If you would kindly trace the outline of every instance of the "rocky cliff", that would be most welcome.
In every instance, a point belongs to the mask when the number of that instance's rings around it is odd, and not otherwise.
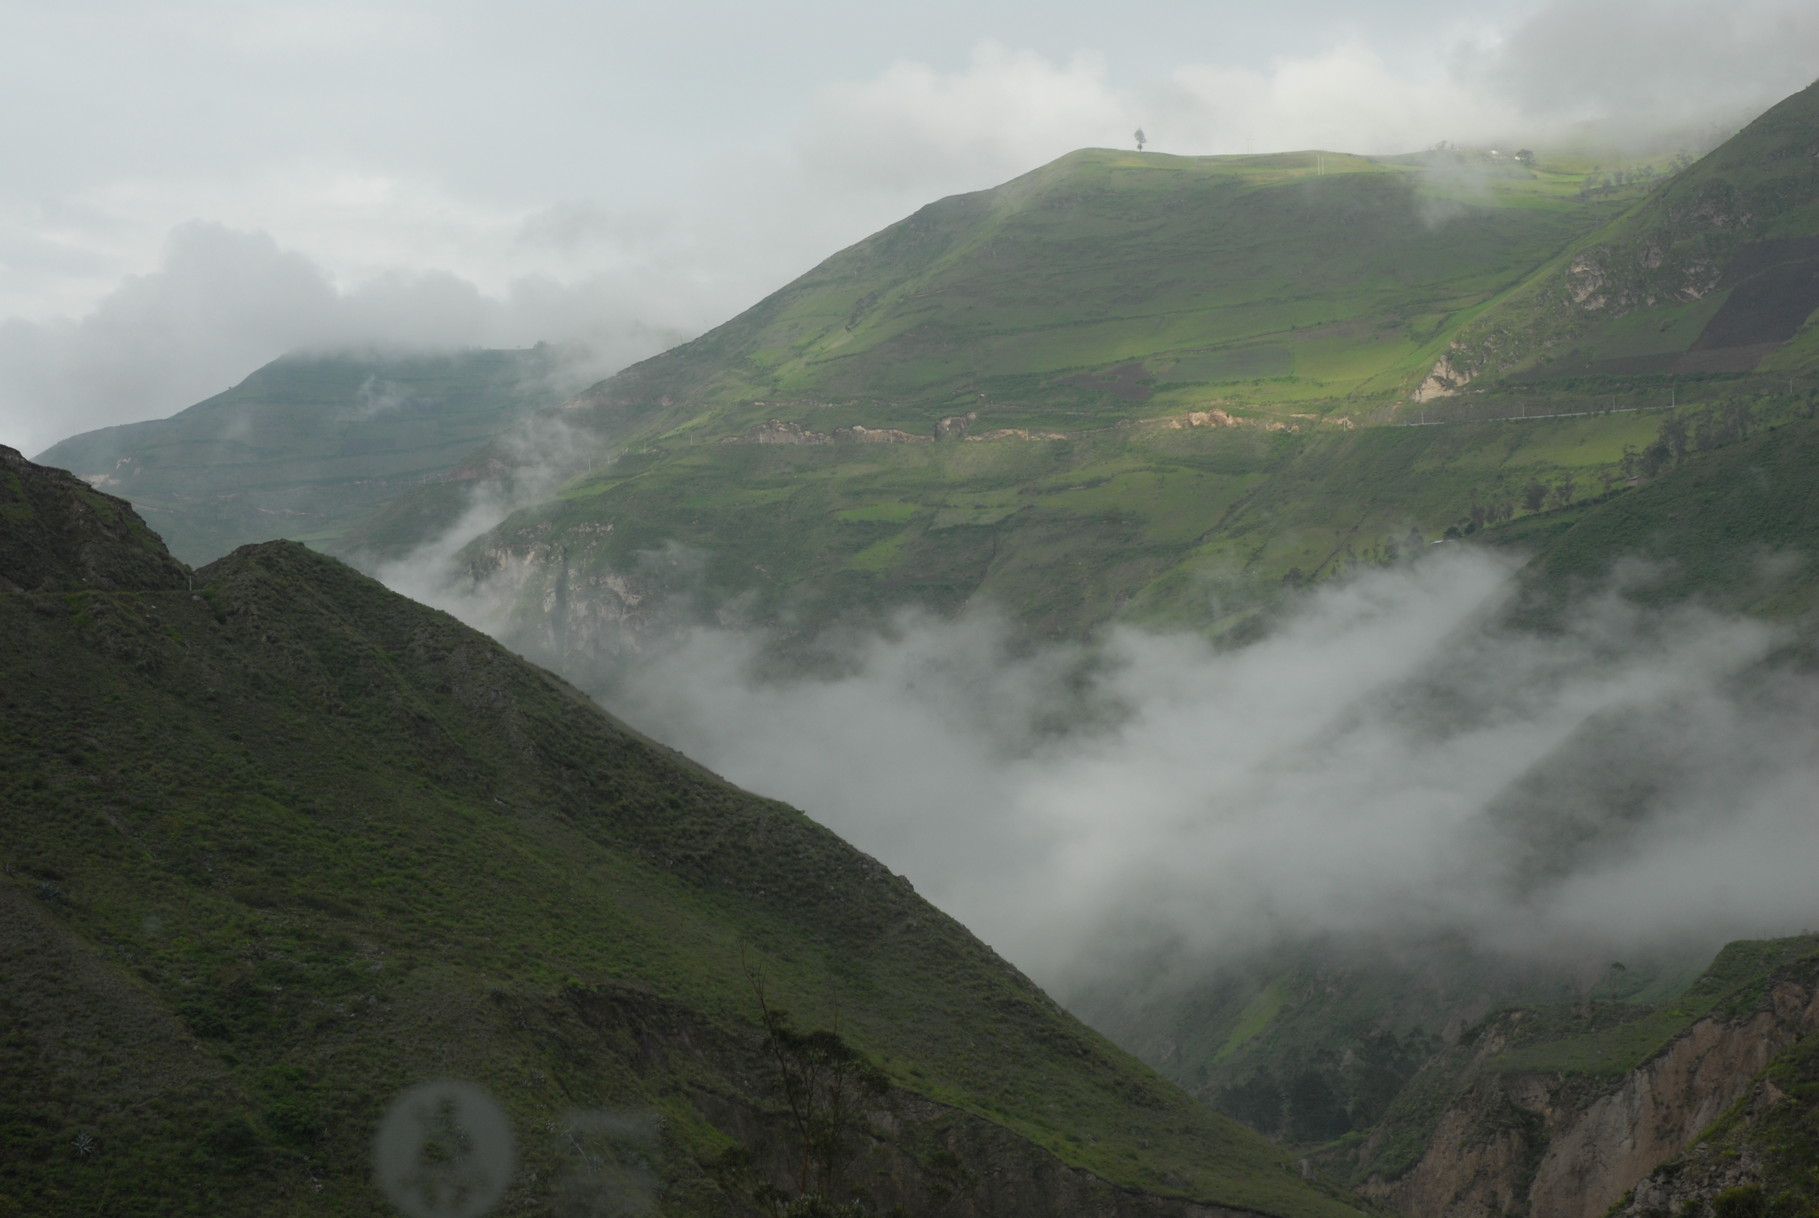
[[[1704,1016],[1693,1019],[1627,1071],[1608,1070],[1610,1060],[1653,1034],[1685,1008],[1631,1018],[1587,1005],[1572,1013],[1585,1027],[1536,1042],[1528,1025],[1562,1017],[1562,1012],[1510,1011],[1494,1017],[1431,1071],[1452,1073],[1461,1085],[1441,1111],[1421,1155],[1406,1171],[1369,1173],[1359,1188],[1366,1196],[1420,1218],[1486,1218],[1490,1215],[1524,1215],[1528,1218],[1597,1218],[1663,1164],[1687,1150],[1731,1107],[1752,1092],[1763,1069],[1819,1025],[1819,956],[1812,955],[1718,996]],[[1386,1121],[1360,1159],[1383,1153],[1395,1123]]]

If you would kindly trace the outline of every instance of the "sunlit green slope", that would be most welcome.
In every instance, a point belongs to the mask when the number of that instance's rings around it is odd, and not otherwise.
[[[1482,160],[1466,164],[1446,155],[1385,161],[1317,152],[1203,159],[1085,149],[992,190],[945,199],[835,256],[736,319],[693,342],[622,373],[594,391],[614,412],[647,415],[649,427],[717,436],[775,415],[822,430],[853,424],[930,432],[939,418],[978,412],[973,431],[1005,427],[1077,428],[1213,402],[1280,411],[1384,398],[1431,362],[1438,336],[1624,204],[1576,197],[1585,174]]]
[[[525,604],[547,604],[558,550],[578,588],[627,577],[657,586],[669,576],[641,556],[676,544],[699,554],[709,597],[810,626],[853,609],[990,600],[1043,633],[1076,633],[1125,610],[1200,618],[1213,602],[1240,615],[1279,588],[1397,552],[1471,518],[1475,502],[1514,504],[1537,478],[1591,488],[1652,425],[1627,416],[1572,427],[1446,436],[1365,432],[1353,426],[1403,400],[1464,317],[1626,204],[1623,198],[1580,199],[1586,172],[1444,153],[1385,161],[1317,153],[1197,159],[1083,150],[996,189],[942,201],[841,253],[721,328],[596,386],[561,413],[618,456],[469,550],[474,573],[526,572]],[[397,555],[455,509],[422,493],[404,498],[337,544],[343,552]]]

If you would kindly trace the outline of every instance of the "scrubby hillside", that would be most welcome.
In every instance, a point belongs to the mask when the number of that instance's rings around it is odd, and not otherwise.
[[[169,559],[122,502],[0,449],[0,640],[0,1030],[0,1210],[23,1213],[384,1213],[367,1152],[384,1105],[406,1085],[449,1074],[482,1084],[505,1106],[521,1152],[501,1213],[596,1213],[647,1194],[656,1213],[748,1213],[766,1188],[866,1198],[875,1208],[962,1214],[1346,1214],[1352,1208],[1291,1172],[1269,1144],[1202,1108],[1085,1028],[891,873],[793,810],[739,791],[609,717],[575,691],[472,631],[292,542],[251,546],[192,573]],[[849,1086],[789,1091],[783,1081],[833,1061]]]

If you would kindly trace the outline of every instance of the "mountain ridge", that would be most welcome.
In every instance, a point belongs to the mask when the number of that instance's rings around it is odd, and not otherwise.
[[[757,1181],[788,1182],[795,1153],[752,990],[883,1069],[892,1088],[839,1135],[853,1150],[840,1196],[922,1205],[943,1189],[952,1213],[1037,1213],[1060,1201],[1123,1213],[1343,1215],[1356,1208],[1285,1169],[1273,1147],[1208,1113],[1080,1024],[898,878],[789,807],[745,794],[608,716],[576,690],[456,622],[293,542],[245,546],[190,576],[165,557],[148,591],[117,582],[1,592],[0,883],[7,964],[0,1125],[21,1153],[0,1164],[0,1194],[27,1213],[133,1200],[137,1212],[380,1213],[366,1151],[387,1095],[420,1078],[464,1074],[495,1092],[520,1130],[524,1164],[503,1211],[587,1212],[609,1201],[569,1143],[637,1168],[668,1214],[750,1212]],[[18,499],[133,517],[124,503],[7,452],[0,498],[5,533],[55,528],[13,510]],[[658,1133],[626,1143],[612,1112],[656,1114]]]

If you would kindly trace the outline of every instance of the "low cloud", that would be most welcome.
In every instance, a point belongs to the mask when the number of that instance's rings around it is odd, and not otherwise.
[[[33,451],[77,430],[170,413],[231,384],[285,349],[326,343],[521,344],[585,336],[627,360],[728,318],[818,260],[941,195],[990,187],[1082,145],[1127,146],[1140,125],[1157,151],[1200,155],[1303,148],[1393,154],[1452,144],[1534,146],[1595,136],[1698,150],[1808,81],[1819,56],[1819,12],[1787,0],[1741,0],[1718,19],[1694,0],[1547,0],[1469,19],[1402,9],[1370,24],[1337,7],[1265,19],[1225,26],[1172,13],[1134,14],[1116,37],[1071,10],[1031,45],[1009,41],[1010,18],[957,63],[936,58],[941,39],[892,37],[915,49],[887,62],[859,24],[803,62],[872,65],[842,79],[803,70],[716,103],[715,81],[666,81],[668,102],[595,111],[573,106],[548,62],[579,74],[591,24],[478,24],[381,9],[221,22],[212,10],[110,16],[205,79],[228,81],[246,102],[209,115],[133,86],[143,54],[83,63],[79,88],[40,65],[61,60],[34,50],[12,66],[32,155],[9,166],[0,213],[0,438]],[[20,46],[93,47],[89,25],[44,12]],[[445,66],[459,46],[504,74],[495,90]],[[52,89],[77,107],[64,130],[45,125],[36,93]],[[338,72],[352,92],[323,96],[316,82]]]
[[[1782,0],[1740,0],[1719,10],[1697,0],[1606,0],[1594,5],[1552,0],[1474,50],[1461,52],[1454,73],[1508,100],[1533,121],[1596,122],[1616,135],[1646,140],[1655,132],[1738,125],[1783,97],[1812,83],[1819,64],[1819,9]]]
[[[391,271],[344,290],[308,257],[280,247],[269,235],[196,222],[172,231],[157,270],[130,277],[80,319],[0,322],[0,440],[31,453],[69,435],[103,426],[165,416],[230,387],[255,368],[291,350],[354,347],[422,349],[468,346],[520,346],[551,339],[574,353],[576,387],[677,343],[693,333],[677,321],[690,310],[670,309],[605,276],[570,284],[536,276],[516,281],[498,297],[447,271]]]
[[[709,628],[688,634],[605,675],[570,672],[631,721],[744,786],[794,803],[883,861],[1042,982],[1065,992],[1103,980],[1123,960],[1166,961],[1191,972],[1288,940],[1353,935],[1408,942],[1447,932],[1499,953],[1603,959],[1667,944],[1711,946],[1729,937],[1795,932],[1816,922],[1808,870],[1819,845],[1810,792],[1819,787],[1813,682],[1758,669],[1780,640],[1773,627],[1701,613],[1644,611],[1615,592],[1587,603],[1564,632],[1534,633],[1496,624],[1513,585],[1505,564],[1465,552],[1322,589],[1270,639],[1222,652],[1197,637],[1116,630],[1100,645],[1019,649],[1000,621],[905,616],[887,633],[827,640],[821,676],[776,676],[771,639]]]
[[[949,189],[976,189],[1028,170],[1084,145],[1125,145],[1142,115],[1135,99],[1111,87],[1102,58],[1084,52],[1061,64],[1032,51],[1011,49],[989,41],[976,46],[965,68],[943,73],[926,64],[901,60],[873,79],[832,84],[821,89],[796,140],[796,155],[813,176],[871,190],[926,190],[930,183],[966,183]]]
[[[1240,54],[1183,55],[1157,75],[1115,75],[1097,55],[1080,53],[1065,62],[991,42],[980,43],[965,66],[946,71],[902,60],[874,78],[822,87],[796,143],[801,162],[820,178],[874,191],[920,187],[927,193],[980,189],[1084,145],[1131,147],[1133,128],[1142,125],[1155,151],[1195,155],[1318,149],[1375,155],[1409,153],[1447,142],[1479,147],[1573,143],[1702,149],[1773,103],[1811,82],[1819,53],[1819,15],[1781,0],[1751,0],[1719,22],[1706,6],[1680,0],[1614,0],[1593,6],[1556,0],[1503,23],[1452,33],[1447,43],[1387,49],[1362,32],[1338,33],[1306,53],[1247,63]]]

